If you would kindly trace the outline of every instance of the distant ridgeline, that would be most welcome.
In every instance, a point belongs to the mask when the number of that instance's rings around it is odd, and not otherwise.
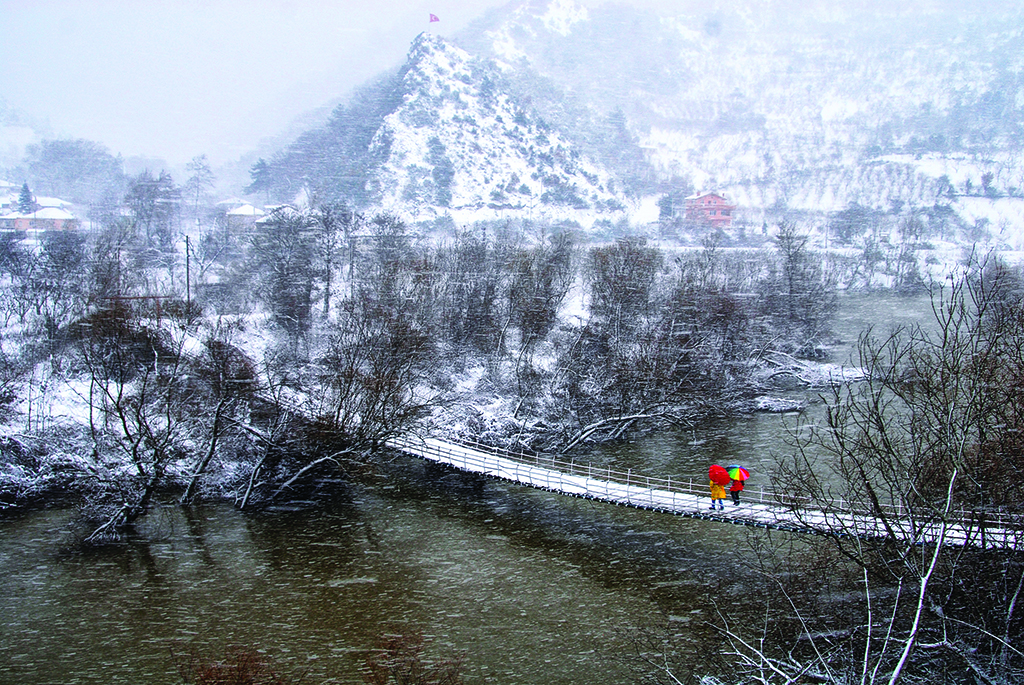
[[[396,211],[407,218],[422,219],[448,214],[457,219],[571,217],[616,220],[643,195],[683,199],[698,190],[718,190],[760,227],[763,212],[771,222],[795,211],[821,216],[857,206],[888,212],[894,207],[948,207],[970,225],[989,208],[983,203],[1000,198],[1024,199],[1024,90],[1023,7],[1012,3],[936,2],[925,10],[910,2],[866,7],[822,1],[733,4],[709,10],[707,3],[673,2],[657,11],[625,6],[582,7],[571,0],[543,0],[497,8],[449,40],[422,33],[412,44],[405,65],[357,91],[323,126],[306,132],[268,162],[266,186],[273,201],[288,202],[303,188],[360,207]]]
[[[514,65],[518,86],[544,118],[561,130],[589,136],[587,112],[617,112],[642,146],[644,166],[614,158],[615,145],[587,147],[604,165],[645,188],[683,198],[700,189],[718,189],[737,205],[778,214],[788,211],[835,212],[854,204],[886,211],[895,203],[924,208],[940,201],[973,222],[973,198],[1024,197],[1024,5],[1017,3],[894,0],[890,3],[836,3],[832,0],[711,3],[690,0],[660,4],[656,10],[611,3],[586,8],[572,0],[544,0],[495,10],[457,35],[457,43],[473,53]],[[569,93],[572,98],[548,97],[552,92]]]

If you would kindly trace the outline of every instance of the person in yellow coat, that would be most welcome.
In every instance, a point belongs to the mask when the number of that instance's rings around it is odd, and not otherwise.
[[[710,508],[713,510],[716,509],[724,509],[724,501],[726,497],[725,486],[713,480],[709,480],[712,504]]]

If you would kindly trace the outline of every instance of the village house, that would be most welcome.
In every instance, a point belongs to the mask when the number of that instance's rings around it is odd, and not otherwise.
[[[78,218],[64,209],[53,207],[43,207],[33,212],[27,213],[13,212],[0,217],[0,230],[10,230],[24,232],[42,232],[56,230],[71,230],[79,228],[80,224]]]
[[[292,220],[298,220],[302,218],[301,212],[291,205],[285,204],[278,205],[266,205],[264,215],[254,221],[254,225],[258,227],[274,226],[278,226]]]
[[[704,192],[685,198],[685,216],[687,220],[708,223],[714,228],[727,228],[731,226],[733,212],[737,206],[729,204],[726,198],[719,194],[711,192]]]
[[[229,226],[234,229],[250,229],[260,219],[265,216],[266,212],[249,204],[243,204],[226,212],[227,221]]]
[[[59,198],[37,196],[33,198],[33,212],[21,212],[19,208],[19,199],[16,185],[0,180],[0,190],[6,190],[7,194],[0,201],[0,230],[26,232],[42,232],[54,230],[68,230],[80,228],[80,220],[70,211],[71,204]]]

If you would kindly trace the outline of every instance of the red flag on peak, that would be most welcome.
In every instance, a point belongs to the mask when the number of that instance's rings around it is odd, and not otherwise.
[[[429,13],[429,22],[431,23],[435,22],[439,22],[440,20],[436,15],[431,13],[430,15]]]

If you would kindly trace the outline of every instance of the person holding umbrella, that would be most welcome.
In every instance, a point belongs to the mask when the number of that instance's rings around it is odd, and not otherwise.
[[[744,487],[744,481],[749,478],[749,472],[744,468],[738,465],[731,465],[727,467],[727,472],[730,478],[730,483],[729,492],[735,505],[739,506],[739,495]]]
[[[726,496],[724,486],[730,482],[730,478],[726,469],[719,465],[715,464],[709,468],[709,474],[710,488],[712,503],[710,508],[724,510],[724,500]]]

